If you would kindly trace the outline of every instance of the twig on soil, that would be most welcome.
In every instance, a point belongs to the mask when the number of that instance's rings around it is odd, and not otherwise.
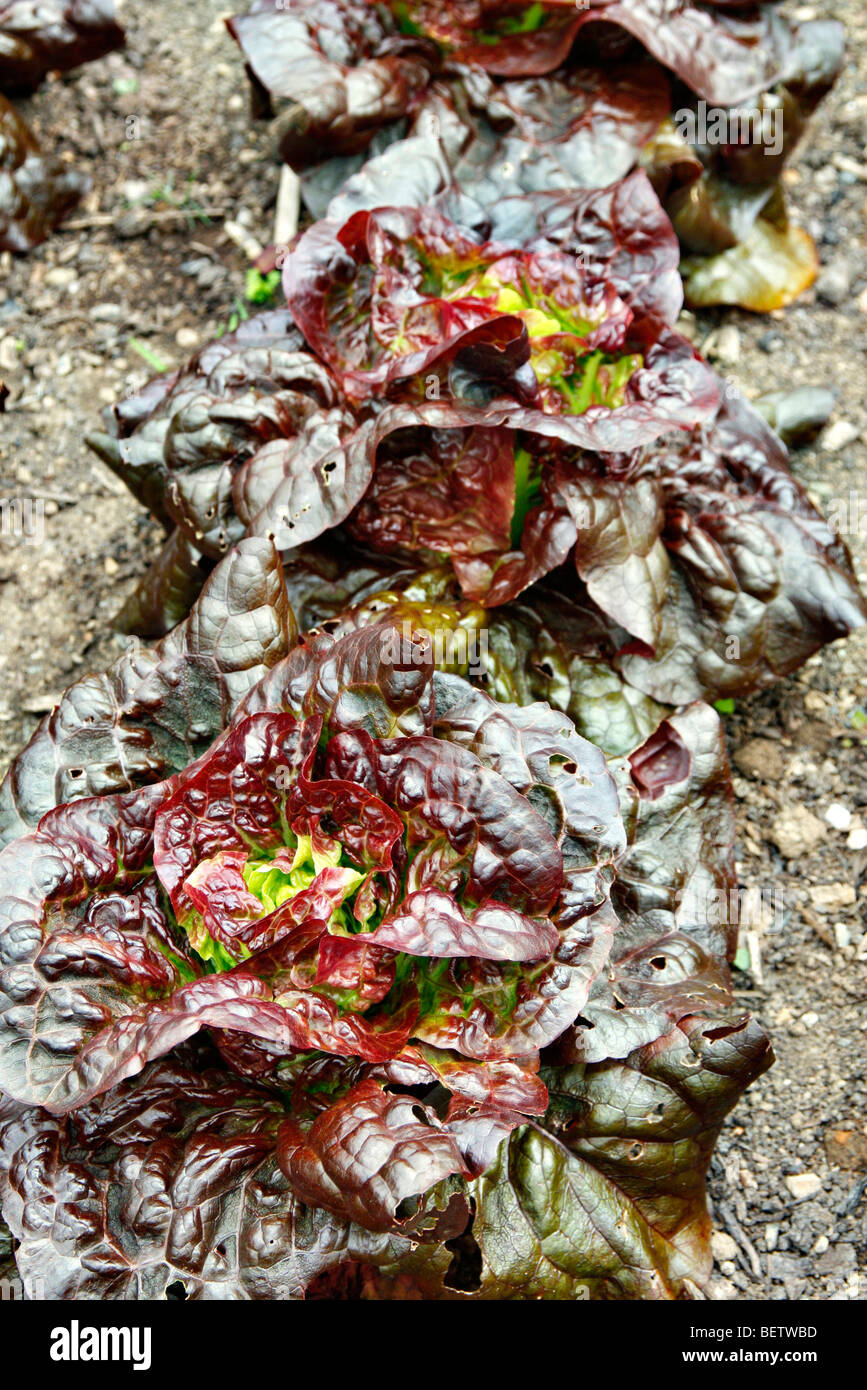
[[[61,506],[76,505],[82,501],[82,497],[63,493],[30,489],[29,493],[34,499],[54,502]]]
[[[26,491],[28,497],[34,500],[54,502],[61,506],[76,505],[82,501],[82,497],[53,491],[34,489],[28,485]],[[7,489],[11,486],[0,479],[0,488]]]
[[[842,1216],[853,1215],[857,1208],[867,1188],[867,1174],[856,1181],[847,1195],[837,1209],[837,1215]]]
[[[224,205],[219,207],[171,208],[148,211],[148,216],[155,222],[174,218],[184,220],[188,219],[192,216],[199,217],[224,217],[227,210]],[[119,214],[100,213],[64,222],[59,230],[64,231],[75,231],[111,226],[116,222]]]
[[[716,1204],[720,1215],[728,1232],[747,1256],[752,1273],[757,1280],[764,1280],[764,1274],[759,1255],[726,1201],[722,1199]]]
[[[823,942],[833,950],[836,950],[836,941],[830,927],[826,924],[810,909],[804,906],[800,910],[803,919]]]

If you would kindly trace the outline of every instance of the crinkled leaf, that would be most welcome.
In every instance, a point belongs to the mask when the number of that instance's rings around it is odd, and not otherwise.
[[[652,653],[625,647],[617,663],[629,683],[658,700],[681,704],[703,696],[715,699],[763,688],[799,666],[819,647],[863,625],[867,612],[845,546],[813,508],[801,486],[788,470],[786,449],[752,408],[737,396],[725,399],[714,425],[666,445],[650,463],[650,472],[661,479],[666,519],[664,538],[671,564],[671,582],[659,639]]]
[[[415,96],[427,85],[437,56],[417,42],[401,40],[378,6],[358,0],[257,0],[248,13],[228,20],[229,31],[241,46],[260,109],[279,117],[280,149],[282,160],[299,168],[320,156],[323,147],[335,152],[351,152],[365,148],[375,127],[405,114]]]
[[[727,963],[734,951],[739,916],[734,858],[735,816],[723,728],[718,715],[707,705],[694,705],[662,722],[650,739],[626,759],[612,765],[619,782],[628,845],[618,863],[613,899],[619,922],[606,976],[598,978],[573,1028],[557,1042],[557,1056],[570,1061],[595,1062],[611,1057],[624,1057],[637,1046],[654,1040],[687,1015],[730,1010]]]
[[[556,1136],[534,1128],[513,1136],[494,1167],[477,1182],[473,1233],[483,1257],[481,1297],[678,1299],[707,1284],[710,1274],[709,1221],[704,1198],[704,1179],[721,1122],[746,1087],[772,1060],[766,1036],[754,1022],[711,1027],[704,1020],[688,1019],[680,1027],[621,1062],[609,1062],[551,1077]]]
[[[203,554],[217,559],[246,531],[235,507],[238,469],[273,442],[282,450],[303,454],[306,468],[311,466],[310,450],[317,434],[338,428],[350,433],[353,422],[340,412],[337,386],[327,369],[307,352],[286,311],[272,310],[253,317],[236,331],[198,351],[183,370],[145,387],[139,397],[105,413],[108,430],[91,436],[87,442],[145,505],[171,528],[177,526]],[[323,449],[334,445],[330,436]]]
[[[34,827],[51,807],[85,797],[117,792],[165,779],[200,755],[227,724],[235,708],[265,673],[289,652],[297,631],[287,599],[279,558],[269,542],[245,541],[215,569],[188,619],[152,650],[136,645],[102,675],[87,676],[72,685],[38,727],[26,748],[13,762],[0,787],[0,845]]]
[[[586,67],[564,70],[545,78],[495,82],[480,70],[464,70],[459,78],[435,83],[416,105],[413,124],[406,139],[393,139],[355,171],[347,170],[328,209],[328,217],[344,222],[355,211],[386,205],[419,206],[433,202],[456,221],[500,240],[528,241],[532,234],[534,198],[557,190],[600,189],[629,175],[644,144],[656,131],[669,110],[669,83],[661,67],[645,62],[618,65],[617,72]],[[340,173],[340,160],[330,160],[305,179],[302,190],[309,204],[321,206],[324,186]]]
[[[431,729],[433,711],[432,654],[423,643],[394,643],[383,631],[361,630],[348,633],[340,642],[326,634],[315,636],[296,648],[249,695],[241,708],[247,713],[284,709],[298,716],[321,716],[333,734],[361,728],[375,738],[426,733]]]
[[[5,847],[0,860],[0,1089],[32,1105],[56,1098],[60,1106],[88,1088],[88,1079],[71,1076],[80,1050],[112,1017],[133,1012],[141,1001],[165,993],[198,970],[171,927],[151,864],[154,816],[163,790],[159,785],[118,796],[86,800],[47,813],[39,830]],[[104,1058],[96,1071],[100,1082],[112,1058]],[[131,1063],[127,1071],[140,1070],[141,1060]]]
[[[458,1144],[430,1107],[422,1105],[411,1096],[387,1093],[372,1080],[365,1080],[316,1119],[306,1135],[291,1119],[284,1121],[278,1136],[278,1159],[296,1194],[312,1206],[322,1207],[373,1232],[411,1232],[418,1229],[418,1198],[448,1178],[467,1174]],[[436,1224],[435,1238],[441,1241],[460,1234],[467,1224],[469,1209],[465,1198],[457,1193]]]
[[[160,1299],[178,1281],[192,1299],[302,1299],[333,1271],[347,1263],[402,1259],[413,1265],[413,1241],[391,1234],[376,1234],[302,1203],[277,1162],[277,1133],[287,1111],[278,1096],[185,1056],[148,1067],[142,1075],[65,1119],[5,1102],[0,1112],[0,1162],[4,1211],[20,1243],[17,1255],[20,1275],[33,1297],[76,1299]]]
[[[483,553],[508,547],[516,498],[516,469],[512,435],[507,429],[433,431],[406,429],[389,436],[379,451],[371,485],[351,519],[352,532],[386,550],[447,552],[458,555]]]
[[[678,273],[679,252],[675,235],[644,171],[637,170],[613,186],[586,192],[538,195],[532,201],[538,218],[537,234],[569,253],[582,255],[588,274],[608,278],[635,314],[629,331],[632,339],[652,341],[665,326],[674,326],[682,305],[683,294]]]

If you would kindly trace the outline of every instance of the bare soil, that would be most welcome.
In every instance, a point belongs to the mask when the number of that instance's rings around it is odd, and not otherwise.
[[[159,529],[82,443],[101,409],[154,374],[143,351],[172,366],[226,325],[243,300],[246,257],[225,222],[268,242],[278,175],[267,130],[251,126],[241,59],[224,28],[219,0],[126,0],[127,49],[43,87],[23,108],[43,141],[92,175],[93,191],[63,229],[28,258],[0,257],[0,372],[12,390],[0,427],[0,497],[32,497],[44,503],[43,541],[0,539],[0,768],[4,768],[67,683],[116,657],[125,640],[111,634],[110,621],[160,545]],[[773,1036],[779,1062],[744,1098],[725,1127],[711,1175],[717,1265],[713,1296],[747,1300],[865,1298],[867,1234],[867,1012],[867,850],[856,847],[867,820],[867,632],[814,658],[803,671],[727,715],[740,817],[738,859],[742,886],[778,897],[775,923],[747,912],[737,992]],[[848,502],[849,540],[862,581],[867,583],[867,247],[865,138],[867,134],[867,19],[858,0],[828,0],[790,10],[798,18],[838,16],[849,30],[849,63],[786,179],[795,214],[818,242],[826,276],[795,306],[764,319],[730,310],[684,318],[689,334],[713,353],[715,330],[730,324],[720,368],[750,397],[783,387],[830,385],[838,395],[833,430],[793,456],[793,467],[824,511]],[[789,838],[800,807],[809,814],[800,847]]]

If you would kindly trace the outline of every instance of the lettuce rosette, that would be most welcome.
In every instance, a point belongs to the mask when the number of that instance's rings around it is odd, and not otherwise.
[[[540,1297],[561,1297],[584,1282],[599,1297],[673,1297],[701,1284],[709,1272],[702,1178],[720,1121],[745,1084],[769,1063],[766,1039],[734,1004],[727,986],[728,931],[696,924],[707,888],[731,882],[731,799],[718,717],[699,706],[662,725],[652,740],[613,767],[550,705],[499,705],[455,674],[435,674],[428,639],[384,620],[335,638],[324,634],[301,643],[249,690],[216,744],[166,781],[60,805],[0,854],[0,1151],[4,1211],[18,1239],[21,1276],[59,1297],[161,1297],[179,1281],[191,1297],[517,1297],[527,1244],[504,1267],[501,1218],[515,1202],[544,1250],[533,1282]],[[604,1138],[604,1093],[624,1068],[656,1091],[657,1154],[642,1168],[637,1116],[626,1119],[625,1139]],[[564,1231],[585,1229],[567,1259],[538,1225],[538,1194],[553,1181]],[[657,840],[677,807],[678,845],[661,874]],[[696,1098],[688,1121],[676,1096],[685,1067]],[[47,1228],[39,1216],[47,1200],[57,1215]]]

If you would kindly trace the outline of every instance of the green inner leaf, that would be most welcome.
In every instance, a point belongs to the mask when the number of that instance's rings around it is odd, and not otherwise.
[[[291,868],[287,871],[276,864],[273,856],[250,858],[241,873],[250,892],[262,902],[266,916],[312,886],[319,872],[329,867],[342,867],[352,871],[353,877],[348,882],[342,905],[333,912],[329,923],[347,935],[359,929],[359,924],[351,913],[346,911],[365,877],[347,857],[339,846],[333,852],[323,853],[316,851],[309,836],[293,837],[295,853]]]
[[[509,36],[535,32],[543,26],[549,17],[544,5],[537,0],[519,13],[492,18],[492,27],[486,30],[466,31],[467,37],[486,45],[496,45]],[[427,28],[415,18],[415,7],[410,0],[391,0],[391,10],[400,31],[405,34],[431,37],[442,48],[447,50],[456,47],[455,40],[462,30],[448,22],[444,30],[436,24]]]
[[[515,503],[511,526],[511,536],[510,540],[512,549],[520,548],[524,527],[528,513],[537,505],[541,497],[542,465],[526,449],[519,447],[515,451]]]
[[[564,401],[569,413],[579,415],[594,405],[616,410],[624,404],[627,383],[643,362],[642,354],[611,355],[600,350],[580,352],[582,345],[603,321],[598,310],[588,305],[562,305],[553,294],[534,289],[524,275],[518,285],[501,279],[495,266],[465,265],[455,257],[435,262],[417,245],[416,251],[424,272],[423,289],[426,294],[446,299],[475,298],[492,301],[499,312],[520,317],[526,326],[531,346],[531,365],[542,387],[556,392]],[[391,345],[394,352],[405,352],[407,344],[400,338]]]

